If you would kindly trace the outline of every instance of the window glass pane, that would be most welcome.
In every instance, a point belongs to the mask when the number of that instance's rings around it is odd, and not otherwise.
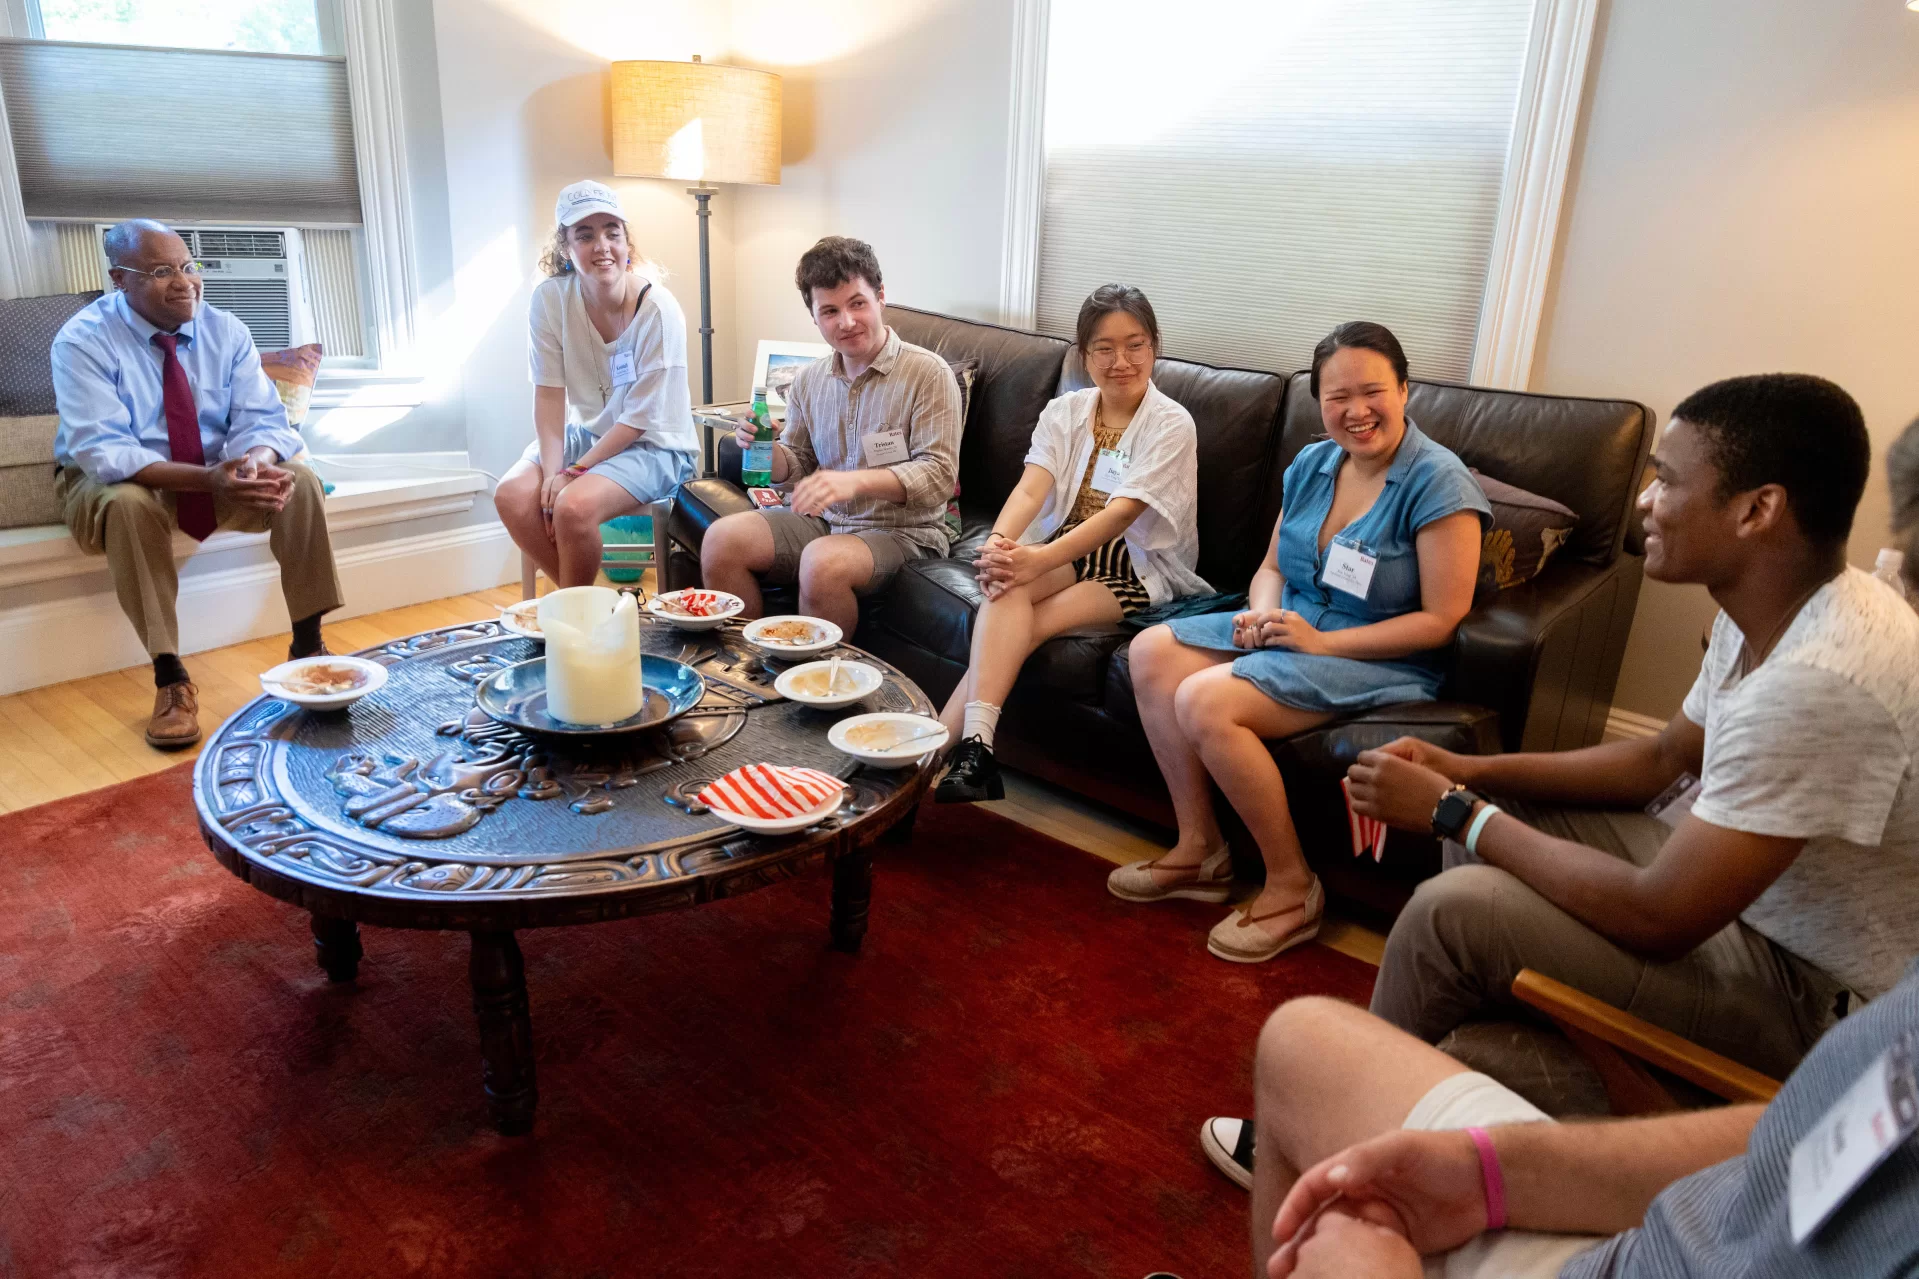
[[[317,0],[37,0],[45,39],[49,40],[317,55],[330,52],[324,47]]]
[[[1171,355],[1282,371],[1304,367],[1317,340],[1342,320],[1365,319],[1388,324],[1404,343],[1416,377],[1461,379],[1468,376],[1518,95],[1533,22],[1533,0],[1183,0],[1170,21],[1163,0],[1051,0],[1045,114],[1046,163],[1037,295],[1038,327],[1068,336],[1087,292],[1111,280],[1137,285],[1152,298]]]

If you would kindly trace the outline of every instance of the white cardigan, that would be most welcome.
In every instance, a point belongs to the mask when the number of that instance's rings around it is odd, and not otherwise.
[[[1120,439],[1117,449],[1129,459],[1125,477],[1107,499],[1132,498],[1147,507],[1123,534],[1132,563],[1154,606],[1185,596],[1210,593],[1212,587],[1193,570],[1198,559],[1196,429],[1190,413],[1152,384]],[[1081,482],[1095,459],[1091,419],[1100,393],[1093,387],[1058,396],[1045,407],[1034,429],[1025,463],[1045,468],[1054,478],[1054,485],[1038,516],[1019,538],[1022,544],[1039,544],[1052,537],[1071,514]]]

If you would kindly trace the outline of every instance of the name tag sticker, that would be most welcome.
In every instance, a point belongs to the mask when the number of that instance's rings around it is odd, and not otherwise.
[[[1110,494],[1123,485],[1130,463],[1130,457],[1116,449],[1099,449],[1095,459],[1091,487],[1098,492]]]
[[[612,357],[612,381],[615,387],[626,385],[636,381],[636,375],[633,355],[631,351],[620,351]]]
[[[1328,547],[1326,564],[1321,580],[1324,585],[1362,599],[1366,598],[1377,563],[1376,556],[1355,545],[1336,541]]]
[[[904,433],[900,428],[883,428],[864,437],[863,442],[864,459],[868,466],[883,466],[903,463],[909,460],[910,454]]]
[[[1919,1091],[1915,1090],[1913,1055],[1915,1033],[1907,1032],[1873,1062],[1840,1099],[1806,1133],[1790,1152],[1788,1195],[1789,1223],[1794,1243],[1802,1246],[1897,1147],[1919,1128]]]
[[[1676,780],[1650,804],[1646,808],[1647,814],[1659,820],[1670,828],[1676,829],[1691,811],[1702,790],[1701,779],[1687,772]]]

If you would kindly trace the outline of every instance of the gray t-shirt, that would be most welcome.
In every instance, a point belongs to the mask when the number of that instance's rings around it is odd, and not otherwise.
[[[1561,1279],[1670,1279],[1693,1277],[1877,1279],[1913,1275],[1919,1268],[1919,1137],[1910,1138],[1858,1187],[1803,1249],[1791,1241],[1787,1194],[1791,1149],[1899,1035],[1919,1033],[1919,964],[1889,992],[1835,1026],[1818,1043],[1761,1116],[1744,1154],[1673,1183],[1653,1201],[1640,1228],[1615,1236],[1570,1260],[1560,1271]]]
[[[1737,674],[1744,636],[1723,612],[1715,621],[1709,650],[1682,712],[1705,731],[1702,788],[1692,814],[1720,828],[1808,840],[1795,862],[1740,916],[1748,926],[1869,999],[1886,992],[1919,951],[1919,615],[1889,587],[1851,567],[1810,597],[1763,664],[1742,678]]]

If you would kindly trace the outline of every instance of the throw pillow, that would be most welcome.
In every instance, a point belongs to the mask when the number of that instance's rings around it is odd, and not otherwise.
[[[1564,505],[1472,470],[1492,508],[1493,523],[1482,539],[1479,589],[1502,590],[1534,578],[1577,526],[1578,514]]]
[[[977,379],[980,363],[976,356],[947,360],[960,390],[961,406],[960,416],[963,435],[968,418],[973,389]],[[956,475],[953,492],[943,520],[950,545],[957,542],[962,535],[963,524],[959,506],[961,487]]]
[[[53,458],[58,416],[50,414],[18,417],[0,416],[0,529],[62,523],[62,512],[55,495]]]
[[[49,353],[54,337],[73,315],[102,296],[100,291],[0,301],[0,417],[31,417],[56,413]]]
[[[262,368],[273,382],[287,413],[289,424],[297,430],[309,411],[312,390],[323,355],[322,344],[316,342],[272,352],[261,353]]]

